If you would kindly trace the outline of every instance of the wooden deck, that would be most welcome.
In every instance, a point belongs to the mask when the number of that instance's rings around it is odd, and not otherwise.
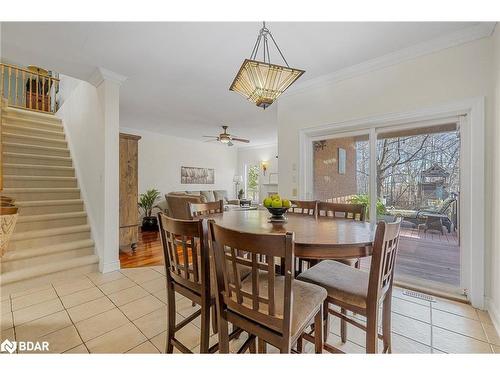
[[[457,232],[447,233],[443,235],[437,231],[428,231],[426,232],[422,229],[402,228],[401,233],[398,257],[396,261],[396,277],[401,276],[425,279],[423,280],[442,283],[454,286],[460,286],[460,254],[459,241]],[[369,268],[369,259],[363,259],[362,264],[363,268]]]

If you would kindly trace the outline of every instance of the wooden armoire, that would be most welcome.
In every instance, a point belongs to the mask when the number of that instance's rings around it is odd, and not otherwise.
[[[119,171],[120,177],[120,194],[119,198],[120,204],[119,214],[120,248],[129,247],[134,251],[137,245],[138,237],[139,218],[138,205],[138,141],[142,137],[135,135],[120,133],[120,147],[119,145],[120,161]]]

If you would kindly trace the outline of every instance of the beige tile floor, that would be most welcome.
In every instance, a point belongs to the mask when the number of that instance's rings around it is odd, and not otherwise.
[[[166,335],[166,292],[162,267],[126,269],[106,274],[95,273],[80,277],[76,280],[63,280],[21,292],[1,296],[1,342],[5,339],[24,341],[49,341],[51,353],[159,353],[164,351]],[[441,299],[431,303],[403,295],[401,289],[396,288],[393,299],[392,333],[394,353],[500,353],[500,339],[493,326],[488,313],[457,302]],[[338,318],[332,318],[330,342],[348,353],[364,353],[364,332],[349,325],[347,344],[340,345]],[[179,339],[195,352],[199,351],[199,317],[179,332]],[[177,302],[177,319],[181,320],[195,310],[188,299],[178,295]],[[238,342],[231,343],[233,349],[244,340],[244,334]],[[307,344],[305,350],[312,351],[312,345]],[[218,338],[214,334],[211,339],[214,344]],[[272,347],[268,352],[276,352]]]

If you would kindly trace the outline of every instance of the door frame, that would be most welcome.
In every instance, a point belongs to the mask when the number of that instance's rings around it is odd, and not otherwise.
[[[371,181],[373,181],[376,162],[376,151],[375,147],[377,129],[402,126],[425,122],[428,125],[451,118],[459,118],[461,142],[461,168],[460,172],[461,196],[460,202],[461,222],[461,260],[465,266],[461,273],[461,281],[463,286],[467,288],[467,295],[472,305],[477,308],[484,308],[485,304],[485,193],[485,157],[484,150],[485,142],[484,138],[485,130],[485,97],[477,97],[405,112],[385,114],[305,128],[299,130],[299,174],[298,187],[300,199],[312,199],[313,185],[313,141],[333,136],[337,133],[370,132],[370,150],[371,155],[370,170]],[[376,187],[371,183],[370,194],[376,193]],[[375,199],[370,205],[375,206]],[[474,249],[474,257],[471,250]],[[375,207],[371,207],[372,212]]]

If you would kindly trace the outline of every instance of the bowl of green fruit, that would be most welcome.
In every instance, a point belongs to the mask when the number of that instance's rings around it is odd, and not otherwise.
[[[291,204],[290,200],[286,199],[282,199],[279,195],[275,194],[264,199],[263,204],[266,209],[270,212],[272,216],[271,215],[270,221],[274,221],[281,222],[286,221],[285,214],[290,207],[291,209]]]

